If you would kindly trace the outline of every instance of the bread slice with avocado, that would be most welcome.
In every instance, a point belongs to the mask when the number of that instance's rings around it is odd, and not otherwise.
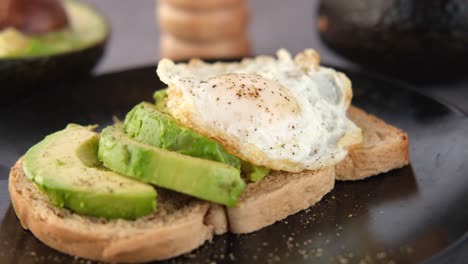
[[[297,174],[273,171],[258,183],[249,183],[240,197],[237,205],[227,209],[222,206],[192,198],[188,196],[159,188],[157,200],[158,212],[134,220],[108,219],[78,215],[70,210],[54,206],[49,198],[23,172],[22,159],[20,159],[11,170],[9,181],[9,190],[14,208],[24,228],[29,230],[40,240],[49,246],[65,253],[95,260],[115,262],[139,262],[171,258],[191,251],[212,238],[214,234],[222,234],[229,230],[234,233],[247,233],[260,229],[308,207],[316,203],[333,188],[335,178],[335,170],[331,168],[313,172],[307,171]],[[359,168],[372,167],[374,175],[408,164],[408,139],[404,132],[357,108],[351,107],[348,113],[349,117],[363,129],[364,144],[351,155],[346,158],[347,162],[361,161]],[[386,159],[373,160],[366,164],[363,157],[370,155],[384,156],[391,148],[401,160],[394,164]],[[344,169],[337,165],[336,173],[341,173],[340,179],[355,177],[357,170]],[[376,132],[385,133],[385,137],[376,137]]]
[[[71,126],[48,137],[29,150],[12,170],[9,183],[14,208],[24,227],[30,229],[35,236],[48,245],[66,253],[96,260],[119,262],[137,262],[170,258],[194,249],[216,234],[221,234],[229,230],[235,233],[248,233],[272,224],[316,203],[333,188],[335,179],[358,179],[407,164],[407,138],[390,126],[361,111],[351,109],[346,117],[352,94],[350,81],[342,74],[318,65],[318,53],[308,49],[293,59],[289,53],[283,50],[278,52],[278,60],[268,57],[244,60],[238,64],[227,65],[220,63],[211,65],[195,60],[186,65],[177,65],[164,59],[158,68],[161,80],[169,86],[167,93],[163,91],[155,93],[156,105],[143,103],[135,107],[127,116],[124,123],[104,128],[99,136],[88,127]],[[384,158],[398,146],[402,157]],[[343,163],[334,167],[347,156]]]
[[[227,228],[226,215],[222,206],[206,202],[181,194],[162,189],[157,190],[153,186],[124,176],[102,167],[98,159],[98,134],[92,131],[93,127],[70,125],[64,129],[48,136],[29,150],[13,167],[9,180],[9,189],[15,211],[24,227],[46,244],[63,252],[96,260],[115,262],[138,262],[156,259],[163,259],[187,252],[209,240],[213,235],[226,232]],[[133,149],[139,156],[144,154],[143,150]],[[142,169],[140,165],[133,165],[134,170]],[[166,177],[170,177],[174,174],[166,172]],[[146,151],[151,155],[159,152]],[[115,140],[105,144],[116,144]],[[116,138],[120,135],[110,134]],[[131,148],[132,142],[126,146]]]
[[[94,260],[110,262],[142,262],[165,259],[189,252],[212,238],[215,233],[223,233],[228,228],[223,206],[213,204],[192,198],[188,196],[169,191],[158,189],[158,212],[133,220],[99,218],[79,215],[67,209],[54,206],[48,197],[23,173],[23,162],[21,158],[12,168],[9,179],[9,191],[14,209],[23,227],[30,230],[37,238],[47,245],[55,249],[68,254]]]
[[[408,136],[403,131],[364,111],[354,106],[349,107],[347,114],[349,118],[363,130],[363,143],[360,147],[350,150],[347,157],[333,168],[327,168],[316,172],[307,171],[297,174],[290,174],[273,170],[263,181],[248,184],[245,191],[241,195],[236,206],[226,209],[227,213],[230,231],[238,234],[254,232],[260,229],[311,206],[317,202],[334,187],[334,180],[356,180],[380,174],[409,164],[409,145]]]

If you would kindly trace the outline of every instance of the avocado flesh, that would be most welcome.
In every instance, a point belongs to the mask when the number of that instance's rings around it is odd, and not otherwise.
[[[164,113],[167,113],[167,109],[165,105],[165,101],[167,97],[167,88],[159,90],[158,90],[153,94],[153,98],[155,101],[155,105],[154,105],[157,110]]]
[[[63,4],[72,27],[48,33],[38,36],[28,36],[11,27],[0,31],[0,59],[44,56],[70,52],[83,49],[104,41],[107,37],[109,30],[106,21],[94,10],[86,4],[70,0],[63,1]]]
[[[188,128],[180,126],[175,119],[167,114],[159,112],[153,105],[143,102],[134,107],[126,116],[124,124],[124,132],[137,141],[160,148],[177,152],[182,154],[225,163],[236,168],[240,169],[241,161],[240,159],[228,153],[226,149],[220,144],[215,141],[201,135]]]
[[[67,128],[50,135],[30,149],[24,156],[23,169],[27,177],[36,183],[39,187],[50,199],[55,206],[68,208],[81,215],[109,218],[135,219],[156,211],[156,191],[152,186],[118,174],[101,167],[97,157],[97,153],[99,141],[99,135],[91,131],[92,127],[86,127],[70,124]]]
[[[154,113],[158,111],[163,113],[167,113],[165,102],[167,95],[167,88],[157,91],[152,95],[155,101],[155,105],[144,103],[135,107],[127,116],[125,124],[127,125],[125,132],[129,133],[132,136],[139,134],[135,138],[139,141],[162,148],[166,148],[160,142],[162,139],[155,138],[155,135],[151,132],[154,130],[160,131],[165,130],[168,125],[171,129],[175,126],[180,127],[180,130],[188,130],[192,132],[185,135],[188,137],[185,141],[190,142],[197,141],[198,138],[203,138],[208,141],[212,142],[220,146],[215,148],[221,148],[224,152],[228,153],[223,146],[216,142],[200,135],[193,131],[182,127],[168,114]],[[248,162],[242,161],[236,157],[232,156],[240,161],[241,170],[247,177],[250,181],[255,182],[260,180],[270,173],[270,169],[262,166],[258,166]],[[236,167],[239,167],[237,160],[235,165],[229,163],[222,159],[214,159],[210,158],[210,155],[200,155],[200,153],[196,151],[192,151],[192,154],[187,152],[185,154],[226,163]],[[167,137],[171,140],[174,140],[169,137],[178,137],[172,133],[159,133],[160,137]],[[155,121],[167,117],[174,121],[172,122],[161,122]],[[188,144],[183,148],[187,149],[194,146],[194,144]],[[203,149],[204,147],[203,142],[199,142],[199,146]],[[167,148],[168,150],[178,151],[175,149]],[[142,131],[151,131],[150,133],[140,132]]]
[[[170,151],[144,144],[133,139],[123,132],[122,128],[114,127],[107,127],[102,131],[99,146],[99,158],[105,166],[112,170],[130,177],[165,188],[206,200],[226,205],[230,207],[236,203],[238,197],[245,188],[245,184],[241,178],[239,170],[223,163],[197,158]]]
[[[243,161],[241,167],[242,165],[242,172],[246,175],[247,175],[250,181],[255,182],[256,182],[262,179],[267,175],[270,173],[270,169],[266,168],[266,167],[254,165],[248,162]]]

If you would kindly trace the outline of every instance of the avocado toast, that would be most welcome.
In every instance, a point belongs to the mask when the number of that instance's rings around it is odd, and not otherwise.
[[[28,228],[41,240],[52,247],[71,254],[106,261],[145,261],[172,257],[189,251],[211,238],[214,233],[226,232],[228,220],[232,232],[250,232],[270,224],[315,203],[333,187],[335,176],[333,167],[328,166],[316,171],[305,171],[298,173],[284,172],[273,170],[262,179],[254,183],[248,178],[249,172],[239,173],[247,186],[234,206],[222,199],[216,203],[227,205],[228,215],[222,206],[166,190],[174,185],[163,188],[157,187],[157,212],[134,219],[123,220],[80,215],[72,210],[51,205],[49,198],[40,189],[30,187],[34,185],[23,172],[22,166],[19,162],[13,170],[10,180],[10,190],[15,209],[24,226]],[[112,151],[106,147],[99,156],[104,162],[106,157],[117,155],[117,165],[126,167],[122,172],[131,178],[139,179],[140,183],[153,181],[156,186],[162,183],[158,177],[154,178],[150,170],[137,164],[152,163],[153,149],[158,143],[149,139],[144,139],[145,135],[138,136],[137,129],[130,132],[129,120],[122,125],[103,129],[100,141],[116,148]],[[163,142],[158,149],[185,155],[186,149],[168,150],[175,147],[174,134],[164,135],[161,131],[175,130],[169,127],[158,132],[156,138]],[[186,176],[185,169],[181,169],[178,173],[166,172],[164,183],[173,178],[184,179],[181,186],[185,186],[187,181]],[[235,218],[236,214],[244,212],[250,207],[250,216],[256,215],[258,219],[248,218]],[[92,158],[81,159],[82,165],[100,168],[101,164],[89,162]],[[223,188],[213,192],[236,190],[236,185],[223,183]],[[197,188],[190,190],[183,188],[194,193],[190,196],[206,195]],[[140,144],[129,143],[128,139],[122,140],[122,136],[131,137]],[[243,226],[250,230],[235,230],[233,226]],[[220,181],[211,181],[205,185],[217,186]],[[144,149],[133,149],[134,145],[145,145]],[[76,222],[84,222],[87,228],[83,228]],[[125,141],[126,147],[115,147]],[[42,207],[34,201],[45,201]],[[206,155],[206,151],[195,151],[199,154]],[[32,197],[29,191],[33,191],[36,195]],[[206,158],[208,164],[214,160]],[[178,206],[173,204],[182,199]],[[145,106],[157,108],[151,104]],[[58,161],[50,164],[62,164]],[[198,213],[192,215],[193,209]],[[71,236],[63,236],[66,232]],[[221,157],[225,154],[212,156]],[[26,182],[31,185],[21,185]],[[212,198],[199,197],[208,200]],[[196,175],[197,171],[191,173]]]

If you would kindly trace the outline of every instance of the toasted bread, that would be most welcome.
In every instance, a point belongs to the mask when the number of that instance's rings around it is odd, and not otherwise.
[[[403,167],[409,163],[409,142],[407,134],[401,130],[372,115],[368,114],[362,110],[352,106],[348,110],[348,116],[356,125],[362,129],[363,135],[363,141],[361,146],[350,150],[347,157],[336,166],[336,180],[357,180],[380,174],[394,169]]]
[[[309,207],[317,202],[326,194],[333,189],[335,180],[335,173],[332,167],[316,171],[306,171],[298,173],[292,173],[280,171],[274,171],[260,181],[255,183],[250,183],[242,194],[236,206],[227,209],[230,231],[234,233],[249,233],[270,225],[289,216]]]
[[[51,247],[65,253],[94,260],[110,262],[141,262],[166,259],[189,252],[212,238],[215,233],[225,233],[227,226],[226,217],[222,206],[216,205],[173,192],[158,189],[158,212],[132,221],[117,219],[111,220],[77,215],[68,210],[53,206],[47,196],[30,180],[23,173],[21,158],[11,170],[9,181],[9,190],[15,211],[23,227],[29,230],[41,241]]]
[[[333,188],[334,179],[341,180],[357,180],[372,176],[407,165],[409,161],[408,154],[408,137],[403,131],[386,123],[374,116],[370,115],[352,105],[348,110],[348,117],[363,130],[363,142],[361,146],[351,149],[347,157],[333,168],[314,172],[304,172],[297,174],[282,172],[274,172],[258,183],[250,183],[240,198],[238,203],[235,207],[227,209],[230,231],[234,233],[248,233],[258,230],[314,204]]]
[[[306,171],[299,173],[293,173],[274,171],[260,182],[248,184],[237,205],[226,209],[221,206],[202,201],[180,194],[158,189],[158,212],[134,221],[100,219],[77,215],[66,209],[61,209],[52,205],[47,197],[23,174],[21,158],[12,169],[9,181],[9,189],[14,209],[24,228],[28,229],[40,240],[51,247],[66,253],[95,260],[115,262],[139,262],[170,258],[191,251],[212,238],[214,234],[221,234],[229,230],[234,233],[249,233],[270,225],[316,203],[333,188],[335,179],[342,180],[356,180],[375,175],[408,164],[408,137],[404,132],[361,110],[351,106],[347,114],[363,131],[363,146],[350,150],[348,157],[336,166],[316,171]]]

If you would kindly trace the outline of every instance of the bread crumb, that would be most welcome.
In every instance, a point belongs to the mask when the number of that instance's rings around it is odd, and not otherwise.
[[[409,246],[407,247],[406,248],[406,252],[410,254],[413,253],[413,248]]]
[[[320,257],[321,257],[323,253],[323,249],[321,248],[317,248],[316,251],[315,256]]]
[[[338,258],[339,263],[342,264],[347,264],[348,263],[348,259],[344,257],[340,256]]]
[[[229,258],[232,262],[233,261],[236,259],[233,253],[229,253]]]
[[[383,252],[379,252],[376,254],[376,258],[378,259],[382,259],[386,258],[386,253],[382,251]]]

